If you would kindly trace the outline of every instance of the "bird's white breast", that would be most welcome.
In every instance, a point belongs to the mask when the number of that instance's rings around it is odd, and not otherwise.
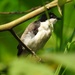
[[[28,34],[26,34],[25,38],[24,38],[24,43],[33,50],[35,51],[41,48],[44,46],[44,44],[46,43],[50,36],[51,31],[49,27],[49,21],[46,22],[42,22],[40,23],[40,27],[38,28],[38,31],[36,35],[33,35],[33,33],[30,32]],[[32,35],[33,35],[33,36]]]

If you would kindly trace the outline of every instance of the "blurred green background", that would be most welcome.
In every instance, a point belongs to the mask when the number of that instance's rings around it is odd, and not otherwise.
[[[72,35],[73,31],[74,31],[75,25],[74,26],[75,22],[75,0],[73,0],[73,1],[64,5],[64,10],[63,21],[58,21],[58,22],[54,27],[54,31],[52,35],[52,36],[43,49],[43,50],[48,51],[59,52],[62,51],[63,53],[66,46],[69,41],[72,42],[72,41],[74,42],[75,40],[75,35],[74,37],[75,32],[73,35],[73,38]],[[0,0],[0,11],[3,12],[19,12],[26,11],[30,9],[38,6],[42,6],[43,5],[43,1],[37,0],[36,1],[34,0],[31,1],[27,0]],[[10,32],[6,31],[2,32],[0,32],[0,54],[1,60],[9,59],[9,57],[16,56],[17,52],[17,48],[18,42],[13,36]],[[0,14],[0,24],[4,24],[11,21],[16,19],[24,15],[25,14],[12,14],[4,15]],[[32,22],[38,18],[36,17],[34,18],[33,18],[25,22],[14,28],[15,31],[18,36],[21,36],[22,33],[25,29],[27,25],[31,22]],[[55,7],[49,10],[54,13],[58,16],[60,16],[59,12],[58,11],[57,7]],[[73,43],[72,47],[70,48],[73,48],[68,51],[74,51],[75,47],[75,43]],[[45,3],[49,1],[52,1],[50,0],[44,0],[44,4]],[[71,36],[72,38],[72,39],[71,41]]]
[[[66,3],[63,7],[63,15],[62,13],[63,17],[62,16],[61,21],[58,21],[54,26],[54,31],[51,37],[47,43],[46,43],[45,47],[41,50],[40,49],[40,54],[41,52],[46,53],[54,52],[53,53],[61,52],[65,53],[63,52],[71,53],[75,52],[75,29],[74,31],[75,27],[75,0],[72,0],[72,2]],[[6,62],[11,61],[13,57],[17,57],[17,48],[18,42],[13,36],[10,32],[6,31],[2,31],[4,32],[0,32],[0,62]],[[49,2],[53,0],[31,0],[32,1],[28,0],[0,0],[0,12],[19,12],[26,11],[30,9],[38,6],[42,6],[44,1],[45,4],[48,1],[49,1]],[[0,25],[3,24],[7,23],[20,17],[26,14],[7,14],[9,15],[0,14]],[[36,20],[37,20],[38,16],[33,18],[29,20],[28,20],[25,22],[14,28],[15,31],[18,36],[20,37],[23,32],[27,26],[27,25]],[[57,7],[53,7],[55,8],[52,8],[48,11],[55,13],[57,16],[61,17],[60,15]],[[67,75],[66,73],[65,75]]]

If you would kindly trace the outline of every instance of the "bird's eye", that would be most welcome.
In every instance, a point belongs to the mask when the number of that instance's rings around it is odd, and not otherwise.
[[[56,15],[53,13],[49,13],[51,19],[52,18],[56,18]]]
[[[54,15],[50,15],[50,18],[54,17],[52,16]]]

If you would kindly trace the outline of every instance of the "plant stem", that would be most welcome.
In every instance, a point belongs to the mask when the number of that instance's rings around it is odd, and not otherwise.
[[[5,30],[11,29],[12,28],[20,24],[33,17],[45,11],[45,10],[44,6],[41,7],[29,13],[28,14],[21,17],[15,20],[5,24],[1,25],[0,26],[0,31]],[[58,5],[58,0],[53,0],[53,1],[45,5],[46,8],[48,9],[54,7]],[[70,0],[65,1],[68,2],[72,0]]]
[[[11,32],[11,33],[20,44],[25,48],[26,48],[27,51],[34,55],[35,55],[35,52],[34,52],[25,45],[16,34],[13,29],[8,30]]]
[[[62,7],[62,17],[60,30],[61,34],[60,32],[60,50],[63,50],[63,33],[64,21],[64,4]]]

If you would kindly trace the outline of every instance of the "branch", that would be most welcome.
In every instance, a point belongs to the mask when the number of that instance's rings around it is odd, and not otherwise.
[[[39,6],[32,8],[26,11],[20,12],[0,12],[0,14],[4,15],[15,14],[26,14],[37,9],[41,7],[42,6]]]
[[[33,51],[32,53],[32,50],[25,45],[19,38],[16,34],[13,29],[8,30],[11,32],[11,33],[17,40],[24,48],[26,48],[27,51],[34,55],[35,55]]]
[[[37,54],[26,45],[22,42],[16,34],[13,29],[8,30],[11,32],[11,33],[17,40],[27,51],[33,55],[40,61],[41,61],[41,58],[36,55]]]
[[[20,24],[25,21],[41,13],[45,11],[45,7],[48,9],[54,7],[58,5],[58,0],[55,0],[47,4],[46,5],[39,8],[33,11],[26,15],[24,15],[24,16],[17,19],[8,23],[0,25],[0,31],[7,30],[12,28],[18,25],[19,24]],[[70,0],[67,0],[68,3]]]

